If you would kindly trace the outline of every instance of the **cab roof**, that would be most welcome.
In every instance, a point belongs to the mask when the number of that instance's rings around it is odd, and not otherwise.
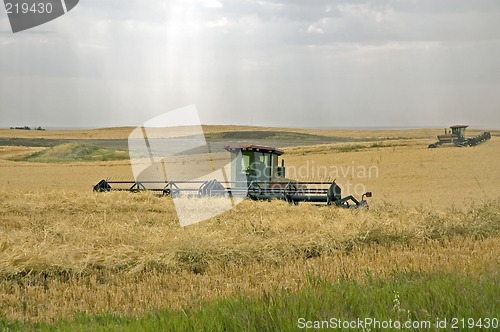
[[[248,145],[242,144],[244,145],[228,145],[224,147],[227,151],[232,152],[234,152],[238,150],[245,151],[251,151],[269,153],[275,154],[279,156],[283,154],[285,152],[281,150],[274,147],[268,146],[258,145],[246,144]]]

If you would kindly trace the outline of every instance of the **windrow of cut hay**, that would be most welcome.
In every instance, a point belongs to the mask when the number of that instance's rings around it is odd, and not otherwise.
[[[263,262],[277,264],[296,259],[317,257],[338,252],[350,252],[353,248],[373,244],[385,245],[400,244],[409,246],[431,240],[446,240],[458,235],[479,238],[496,237],[500,229],[500,200],[494,200],[462,209],[456,208],[438,212],[429,207],[409,208],[388,204],[367,210],[346,210],[328,206],[316,206],[304,204],[293,206],[280,201],[262,202],[246,201],[230,211],[204,222],[183,228],[179,226],[171,199],[157,197],[147,193],[135,194],[125,193],[85,194],[64,192],[34,193],[0,192],[0,232],[5,235],[0,240],[0,275],[24,274],[30,271],[57,274],[62,271],[81,273],[94,269],[141,272],[144,268],[174,271],[185,270],[201,274],[211,268]],[[206,204],[205,199],[192,199],[193,206]]]
[[[80,313],[141,316],[162,308],[180,309],[199,308],[204,302],[234,296],[260,296],[275,289],[296,290],[305,286],[312,277],[335,281],[345,278],[362,281],[368,274],[382,278],[390,278],[395,271],[441,272],[476,277],[498,271],[500,204],[498,200],[437,213],[429,207],[410,209],[389,205],[368,210],[353,211],[324,206],[320,207],[303,204],[295,206],[280,201],[264,202],[245,201],[234,209],[210,220],[183,228],[179,226],[172,200],[145,193],[137,194],[118,192],[99,194],[64,191],[26,193],[0,190],[0,285],[0,318],[12,320],[55,322],[62,318],[71,320]],[[203,200],[193,199],[193,204],[205,204]]]

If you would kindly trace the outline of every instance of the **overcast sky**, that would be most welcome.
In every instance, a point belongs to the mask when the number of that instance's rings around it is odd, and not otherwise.
[[[500,128],[500,0],[395,0],[351,1],[316,0],[82,0],[71,12],[42,26],[13,34],[3,7],[0,12],[0,127],[23,125],[35,126],[93,127],[138,125],[161,113],[195,103],[203,123],[307,127],[371,127],[446,126],[458,123],[467,123],[475,127]]]

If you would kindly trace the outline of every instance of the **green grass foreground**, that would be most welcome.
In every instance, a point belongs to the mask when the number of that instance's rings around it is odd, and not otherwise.
[[[201,308],[181,311],[163,310],[155,311],[144,317],[126,317],[109,314],[94,316],[78,314],[73,321],[61,321],[54,325],[17,322],[11,322],[0,319],[0,330],[5,331],[31,330],[52,331],[190,331],[281,331],[314,330],[319,326],[321,330],[350,331],[389,331],[395,330],[410,331],[489,331],[498,330],[500,307],[500,286],[498,274],[493,273],[476,278],[462,275],[438,274],[423,274],[414,272],[396,273],[391,280],[374,279],[368,274],[365,282],[359,282],[346,278],[336,283],[327,282],[312,275],[308,278],[308,285],[297,292],[281,291],[265,294],[258,298],[240,297],[224,299],[205,304]],[[353,328],[342,328],[342,321],[356,321],[371,318],[381,323],[392,320],[392,329],[374,322]],[[402,324],[408,321],[429,321],[432,328],[405,328],[397,329],[396,321]],[[446,319],[446,327],[436,328],[437,319],[442,323]]]

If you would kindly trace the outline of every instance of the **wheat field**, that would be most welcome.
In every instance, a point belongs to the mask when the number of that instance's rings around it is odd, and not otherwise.
[[[134,194],[125,192],[93,193],[92,186],[105,177],[131,178],[129,161],[49,163],[12,161],[12,157],[37,152],[39,148],[1,147],[0,155],[0,319],[53,323],[62,318],[70,319],[79,313],[141,316],[159,308],[185,310],[202,306],[206,302],[235,295],[258,296],[278,289],[294,291],[303,288],[311,274],[334,282],[347,277],[362,282],[368,274],[382,279],[391,277],[395,271],[443,272],[478,277],[488,274],[498,279],[499,264],[500,194],[500,139],[493,137],[488,143],[472,148],[445,148],[429,150],[426,145],[434,139],[399,131],[392,139],[375,143],[335,144],[286,148],[285,156],[288,174],[300,179],[335,177],[344,188],[349,183],[374,192],[368,210],[348,210],[309,204],[290,205],[280,201],[263,202],[245,201],[232,210],[196,225],[181,228],[171,199],[147,193]],[[101,130],[101,137],[115,137],[116,132]],[[205,199],[193,199],[193,204],[206,205]],[[359,173],[371,167],[372,174]]]

